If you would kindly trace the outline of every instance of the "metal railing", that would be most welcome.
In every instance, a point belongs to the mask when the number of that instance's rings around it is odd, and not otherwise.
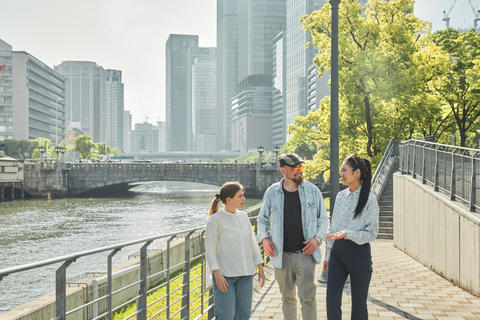
[[[415,178],[421,179],[422,183],[431,185],[435,191],[442,191],[448,194],[451,200],[458,200],[463,202],[469,206],[470,211],[475,212],[480,206],[478,194],[479,190],[480,158],[480,150],[436,143],[419,140],[410,140],[401,142],[399,146],[400,156],[400,171],[404,174],[410,174]]]
[[[378,199],[382,194],[388,180],[388,178],[394,167],[392,162],[391,166],[386,164],[394,157],[398,157],[399,152],[398,151],[398,141],[392,138],[389,143],[385,152],[376,170],[372,179],[372,192]]]
[[[77,318],[74,314],[78,312],[84,312],[79,318],[96,319],[112,319],[112,314],[125,307],[136,303],[136,311],[124,319],[133,319],[141,320],[152,319],[160,315],[167,320],[179,315],[181,319],[199,318],[206,315],[208,319],[213,318],[214,305],[213,298],[213,290],[206,288],[205,281],[205,245],[204,241],[205,227],[200,227],[142,239],[75,253],[50,259],[8,268],[0,269],[0,280],[9,275],[60,263],[62,264],[56,271],[55,315],[54,320],[65,320],[69,318]],[[106,292],[102,295],[98,294],[98,282],[105,282],[105,279],[95,279],[90,286],[97,285],[92,291],[93,299],[87,299],[86,303],[67,309],[67,286],[66,269],[77,260],[98,253],[107,254]],[[138,265],[132,267],[113,274],[113,266],[112,259],[121,249],[141,245]],[[153,274],[149,273],[152,262],[146,249],[154,242],[162,239],[166,240],[166,267]],[[172,241],[180,237],[184,239],[184,260],[171,266]],[[138,273],[138,280],[124,285],[120,288],[113,289],[114,276],[134,270]],[[115,295],[132,288],[137,288],[136,293],[126,301],[116,305],[113,302]],[[147,318],[147,310],[161,300],[166,301],[165,307]],[[166,288],[166,293],[154,301],[147,303],[147,296],[161,288]],[[198,255],[192,254],[190,241],[194,235],[199,237],[200,246]],[[183,277],[182,284],[175,289],[172,288],[172,282]],[[191,270],[200,269],[200,276],[191,279]],[[163,276],[164,282],[149,288],[149,282],[157,283],[158,278]],[[256,234],[258,230],[256,217],[252,217],[251,221]],[[172,271],[180,268],[184,268],[180,274],[172,278]],[[181,304],[179,310],[171,314],[171,306]],[[173,298],[173,293],[182,290],[181,298]],[[193,260],[201,260],[198,265],[191,267]],[[200,279],[200,284],[193,287],[192,281]],[[192,303],[199,298],[198,306],[192,308]],[[192,298],[191,293],[196,290],[201,293]],[[104,306],[99,312],[100,303]],[[264,256],[263,247],[261,249]]]

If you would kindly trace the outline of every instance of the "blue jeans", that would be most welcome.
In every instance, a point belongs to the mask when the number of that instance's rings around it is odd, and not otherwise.
[[[212,273],[213,287],[214,292],[215,314],[216,320],[248,320],[251,314],[252,304],[253,276],[225,277],[228,284],[227,292],[221,292],[217,286],[214,275]]]

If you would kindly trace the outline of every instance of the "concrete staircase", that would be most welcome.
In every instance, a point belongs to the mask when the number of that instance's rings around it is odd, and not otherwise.
[[[382,194],[378,200],[380,210],[379,217],[380,226],[379,229],[379,233],[377,239],[393,239],[393,171],[389,176],[385,187]]]

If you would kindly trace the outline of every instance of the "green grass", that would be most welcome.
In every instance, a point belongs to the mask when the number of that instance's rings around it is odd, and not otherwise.
[[[147,308],[147,318],[151,317],[155,314],[163,310],[161,313],[154,317],[154,319],[166,319],[166,309],[162,310],[166,307],[166,280],[164,278],[151,286],[151,288],[164,284],[159,288],[147,295],[147,305],[150,305],[154,301],[159,300]],[[189,290],[190,291],[194,288],[197,288],[192,292],[190,292],[190,302],[189,304],[190,312],[201,304],[201,266],[200,268],[201,261],[199,259],[191,264]],[[170,319],[180,319],[181,311],[174,316],[171,316],[181,309],[182,288],[180,288],[183,283],[183,277],[181,276],[170,282]],[[116,312],[112,316],[112,320],[122,320],[136,312],[136,302],[129,305]],[[188,317],[192,319],[200,315],[201,309],[202,308],[199,308]],[[208,307],[208,292],[204,294],[204,309]],[[183,269],[174,273],[170,276],[170,280],[178,276],[183,273]],[[203,315],[200,319],[207,319],[207,315]],[[181,299],[174,303],[172,303],[178,299]],[[136,319],[136,317],[132,317],[132,319]],[[177,289],[177,291],[172,292]]]

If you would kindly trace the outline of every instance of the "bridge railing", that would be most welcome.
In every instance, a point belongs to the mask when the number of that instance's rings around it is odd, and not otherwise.
[[[388,180],[389,175],[393,169],[393,165],[387,165],[391,158],[392,157],[398,157],[398,145],[399,145],[398,141],[392,138],[389,143],[385,152],[376,170],[372,179],[372,193],[379,199],[382,194]]]
[[[78,319],[98,319],[112,319],[112,314],[129,305],[136,304],[135,311],[124,319],[133,318],[139,320],[153,319],[158,316],[167,319],[175,318],[188,319],[205,317],[209,319],[213,318],[214,303],[213,298],[213,290],[206,287],[206,272],[204,235],[206,227],[199,227],[180,231],[89,250],[23,265],[0,269],[0,280],[9,275],[61,263],[55,274],[55,313],[54,320]],[[79,305],[75,305],[67,299],[67,291],[68,281],[66,277],[67,268],[78,259],[101,253],[107,256],[106,290],[104,295],[93,294],[93,300]],[[129,269],[114,273],[112,259],[121,249],[141,245],[139,264]],[[151,258],[147,250],[153,241],[166,240],[166,267],[155,273],[151,274]],[[116,275],[132,270],[138,268],[138,280],[130,283],[123,283],[123,287],[114,289],[113,283]],[[178,251],[173,254],[171,243],[178,238],[184,238],[184,260],[172,265],[172,254],[178,255]],[[119,304],[114,301],[115,296],[133,287],[137,289],[131,298],[124,302]],[[153,301],[147,300],[147,296],[160,289],[166,289],[165,294]],[[193,238],[195,235],[199,239],[200,249],[195,256],[191,251]],[[164,281],[152,287],[147,287],[150,282],[156,283],[159,276],[164,277]],[[256,234],[258,230],[256,216],[250,220]],[[160,311],[156,305],[156,312],[152,316],[154,305],[161,302],[165,304]],[[182,278],[180,286],[173,288],[172,282]],[[173,271],[179,267],[183,268],[180,274],[173,276]],[[171,311],[171,306],[182,304],[177,311]],[[199,275],[192,278],[192,272],[199,268]],[[195,260],[200,260],[199,264],[195,266],[191,263]],[[173,296],[176,291],[181,291],[181,296]],[[98,283],[95,279],[90,287],[95,287],[93,283]],[[195,300],[201,300],[195,303],[196,307],[192,307]],[[99,305],[103,306],[99,312]],[[147,318],[147,312],[151,316]],[[262,254],[265,255],[261,246]],[[195,291],[195,297],[192,296]]]
[[[400,158],[400,171],[404,174],[410,174],[415,178],[421,179],[422,183],[431,185],[435,191],[442,191],[449,194],[451,200],[458,200],[467,204],[472,212],[480,208],[479,198],[480,150],[436,143],[413,139],[401,142],[399,146]]]

